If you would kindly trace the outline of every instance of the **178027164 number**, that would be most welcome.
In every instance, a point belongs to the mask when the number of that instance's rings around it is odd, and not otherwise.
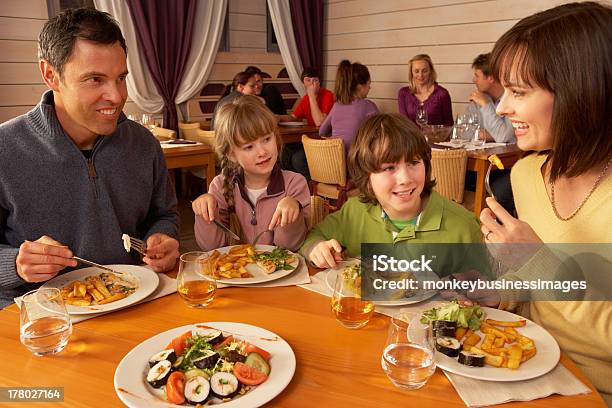
[[[0,387],[0,402],[34,401],[41,402],[64,402],[64,388],[62,387]]]

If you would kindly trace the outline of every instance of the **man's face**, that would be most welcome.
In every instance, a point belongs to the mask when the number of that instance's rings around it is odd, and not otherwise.
[[[307,90],[310,86],[311,87],[317,92],[319,91],[320,87],[320,81],[318,77],[304,77],[303,82],[304,85]]]
[[[71,57],[65,65],[63,75],[60,77],[53,67],[41,65],[47,84],[54,90],[55,106],[59,121],[66,132],[77,143],[93,139],[99,135],[109,135],[115,131],[118,119],[127,98],[126,78],[127,74],[126,55],[119,42],[110,45],[100,44],[84,40],[76,40]]]
[[[473,77],[472,81],[476,86],[477,90],[480,92],[487,93],[491,86],[493,82],[493,78],[491,76],[487,76],[479,69],[473,69]]]

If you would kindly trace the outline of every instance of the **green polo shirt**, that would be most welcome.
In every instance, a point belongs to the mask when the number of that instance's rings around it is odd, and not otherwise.
[[[360,257],[362,243],[389,243],[396,244],[404,242],[417,243],[482,243],[482,235],[479,224],[474,214],[457,204],[441,196],[437,192],[433,191],[416,225],[410,224],[400,231],[384,215],[381,206],[363,203],[357,198],[351,198],[343,205],[341,209],[329,215],[311,230],[300,250],[303,255],[309,253],[311,246],[321,241],[334,238],[345,248],[349,257]]]

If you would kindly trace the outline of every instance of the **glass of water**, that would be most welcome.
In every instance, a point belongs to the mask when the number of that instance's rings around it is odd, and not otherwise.
[[[420,126],[422,130],[428,123],[428,116],[427,111],[424,105],[420,104],[417,109],[416,116],[416,121],[419,126]]]
[[[482,147],[485,145],[486,139],[486,135],[484,131],[480,126],[476,126],[475,131],[474,129],[474,134],[473,138],[472,143],[475,147]]]
[[[71,322],[59,289],[55,288],[41,288],[27,293],[22,297],[20,313],[20,342],[34,354],[40,356],[55,354],[65,349],[72,331]]]
[[[391,318],[385,347],[381,360],[381,365],[387,376],[395,386],[409,390],[414,390],[423,387],[435,371],[434,350],[433,338],[429,325],[420,323],[420,314],[400,310],[399,314]]]

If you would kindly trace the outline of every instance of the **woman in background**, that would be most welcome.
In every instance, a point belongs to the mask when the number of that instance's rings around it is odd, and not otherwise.
[[[224,93],[221,98],[217,103],[211,121],[211,130],[215,129],[214,124],[216,113],[223,106],[234,101],[237,98],[242,95],[258,95],[261,91],[262,84],[257,79],[256,74],[249,72],[239,72],[234,78],[231,85],[227,86]],[[265,102],[262,98],[261,102]]]
[[[370,89],[370,75],[366,66],[358,63],[352,63],[347,60],[342,60],[338,67],[335,85],[335,91],[336,101],[330,112],[321,125],[318,133],[322,136],[328,136],[331,132],[331,136],[343,139],[345,148],[345,152],[347,152],[354,138],[358,128],[365,119],[374,114],[378,113],[378,109],[375,103],[366,99]]]
[[[427,113],[427,125],[445,125],[452,126],[454,122],[453,120],[451,99],[448,91],[437,83],[437,74],[434,68],[431,58],[425,54],[418,54],[411,59],[409,63],[409,86],[404,87],[399,90],[398,97],[399,112],[407,117],[417,124],[416,115],[419,106],[423,106]]]

